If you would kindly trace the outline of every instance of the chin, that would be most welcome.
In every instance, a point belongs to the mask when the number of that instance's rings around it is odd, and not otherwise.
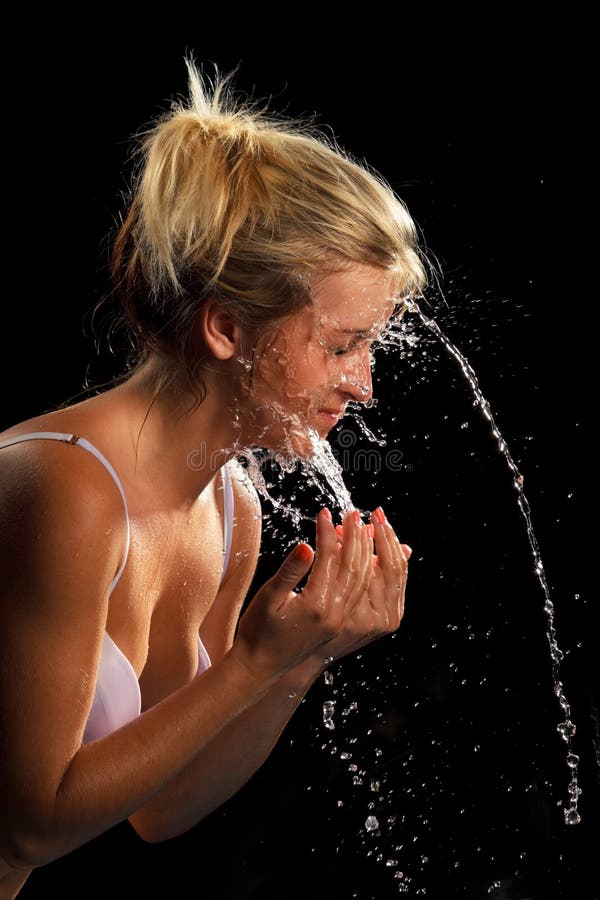
[[[307,461],[314,453],[316,445],[325,438],[328,430],[322,428],[309,428],[301,430],[296,427],[288,432],[281,427],[276,430],[275,429],[268,435],[264,435],[261,445],[275,453],[288,457],[295,457]]]

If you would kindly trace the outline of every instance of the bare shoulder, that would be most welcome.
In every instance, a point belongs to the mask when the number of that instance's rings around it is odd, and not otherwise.
[[[19,560],[25,560],[35,541],[40,551],[45,544],[49,551],[68,553],[67,542],[79,538],[97,543],[97,549],[105,554],[106,566],[117,569],[127,531],[122,498],[112,477],[102,464],[89,451],[63,441],[47,440],[30,440],[0,449],[0,530],[3,535],[3,557],[6,564],[11,553],[17,553]]]
[[[62,441],[31,440],[0,449],[0,653],[0,705],[3,711],[2,748],[0,755],[0,793],[19,826],[27,829],[41,810],[48,810],[68,765],[80,747],[92,699],[108,609],[110,587],[123,555],[126,530],[123,505],[118,488],[100,461],[82,447]]]

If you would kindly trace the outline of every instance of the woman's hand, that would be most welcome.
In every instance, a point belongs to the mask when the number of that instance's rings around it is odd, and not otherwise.
[[[327,645],[327,654],[336,659],[355,651],[379,637],[397,630],[404,614],[405,593],[408,571],[408,560],[413,550],[408,545],[400,543],[380,506],[371,515],[371,524],[362,527],[373,540],[369,541],[371,555],[376,549],[377,555],[371,556],[372,564],[371,575],[367,590],[351,612],[345,625],[344,631]],[[343,544],[345,537],[345,526],[339,524],[335,529],[338,541]]]
[[[287,558],[279,570],[257,593],[240,621],[237,636],[232,649],[251,671],[272,677],[282,673],[311,657],[324,669],[328,657],[338,658],[397,628],[402,617],[407,570],[406,557],[391,527],[379,509],[372,517],[373,526],[362,526],[358,512],[348,512],[343,519],[343,538],[339,541],[328,510],[322,510],[317,519],[316,559],[305,588],[298,594],[293,589],[308,572],[313,561],[313,552],[307,544],[300,544]],[[374,558],[373,531],[379,555]]]
[[[232,652],[242,659],[250,670],[266,677],[276,677],[309,657],[323,646],[322,656],[328,656],[326,646],[344,627],[349,615],[367,589],[370,577],[371,561],[367,533],[359,523],[359,514],[351,511],[344,516],[345,539],[342,545],[338,542],[329,511],[323,508],[317,517],[316,540],[316,557],[308,544],[299,544],[286,559],[276,574],[257,592],[240,621]],[[313,565],[304,590],[298,593],[293,590]]]

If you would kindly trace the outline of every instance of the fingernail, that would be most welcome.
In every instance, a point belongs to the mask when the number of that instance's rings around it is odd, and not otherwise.
[[[373,515],[379,523],[384,524],[386,520],[386,518],[382,508],[378,507],[374,510]]]
[[[337,533],[342,536],[343,536],[343,526],[341,525],[336,525],[335,528],[336,533]]]
[[[408,545],[402,543],[402,547],[404,552],[407,559],[411,556],[412,552],[412,548]]]
[[[331,523],[332,521],[332,515],[328,508],[327,509],[326,507],[322,509],[323,514]]]
[[[358,524],[362,524],[362,523],[359,511],[355,509],[353,512],[353,517],[354,521]]]
[[[305,562],[309,560],[311,556],[311,551],[307,544],[301,543],[296,548],[294,552],[294,557],[300,561]]]

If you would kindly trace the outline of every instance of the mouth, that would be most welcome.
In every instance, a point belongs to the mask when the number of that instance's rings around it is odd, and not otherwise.
[[[342,416],[344,412],[337,410],[321,409],[316,412],[318,416],[332,425],[336,423]]]

